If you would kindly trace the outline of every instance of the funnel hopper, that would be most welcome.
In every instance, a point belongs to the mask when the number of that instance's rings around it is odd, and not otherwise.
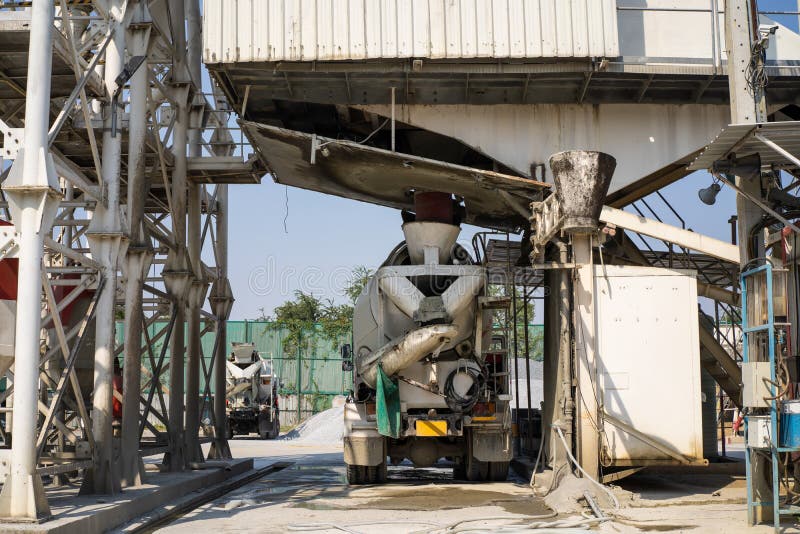
[[[438,264],[446,264],[450,257],[461,229],[455,225],[436,222],[407,222],[402,227],[409,253],[413,264],[425,264],[425,248],[438,249]]]
[[[604,152],[575,150],[556,153],[549,160],[556,188],[555,194],[560,205],[563,218],[562,229],[568,233],[587,233],[596,231],[599,223],[599,218],[612,178],[616,165],[616,159]]]

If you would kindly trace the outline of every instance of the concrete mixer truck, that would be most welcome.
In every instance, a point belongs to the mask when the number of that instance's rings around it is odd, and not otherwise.
[[[486,296],[487,274],[484,266],[476,264],[467,249],[456,243],[465,209],[451,194],[436,192],[415,192],[413,212],[402,212],[404,238],[365,286],[355,305],[353,321],[353,345],[343,347],[343,364],[355,367],[353,390],[344,408],[344,456],[349,484],[375,484],[387,480],[387,463],[397,464],[408,458],[416,467],[431,467],[444,457],[452,461],[454,478],[475,481],[505,480],[512,455],[508,353],[492,349],[493,311],[509,304],[507,298]]]
[[[280,424],[278,402],[278,381],[273,371],[272,361],[261,358],[253,343],[241,343],[233,342],[230,359],[226,363],[226,401],[228,421],[228,439],[237,434],[249,434],[256,431],[262,439],[273,439],[279,436]]]

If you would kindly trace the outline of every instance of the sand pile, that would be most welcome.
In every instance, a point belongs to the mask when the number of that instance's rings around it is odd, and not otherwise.
[[[286,434],[278,439],[291,441],[295,443],[322,445],[336,445],[341,443],[344,430],[343,414],[344,410],[344,406],[336,406],[315,415],[305,421]]]

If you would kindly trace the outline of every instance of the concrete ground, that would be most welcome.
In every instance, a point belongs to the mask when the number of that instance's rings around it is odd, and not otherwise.
[[[461,525],[489,532],[515,522],[552,521],[569,517],[581,518],[578,513],[563,514],[557,518],[544,518],[552,513],[542,499],[534,496],[526,481],[514,475],[505,483],[470,484],[454,482],[447,466],[421,471],[405,465],[389,468],[389,482],[382,486],[350,487],[346,484],[341,447],[301,445],[285,441],[264,441],[237,437],[230,444],[235,456],[253,456],[257,467],[284,460],[295,462],[293,466],[264,478],[197,509],[158,531],[173,534],[207,532],[283,532],[300,529],[316,532],[396,533],[436,531],[438,527],[469,519],[496,518],[491,521],[478,521]],[[771,526],[746,527],[745,482],[740,468],[712,466],[708,469],[643,471],[620,482],[614,490],[621,503],[620,510],[606,510],[614,519],[590,530],[596,532],[629,532],[764,533],[773,531]],[[787,532],[795,531],[786,523]]]

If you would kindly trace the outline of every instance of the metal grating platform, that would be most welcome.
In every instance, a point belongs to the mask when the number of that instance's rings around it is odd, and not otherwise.
[[[762,165],[775,165],[783,168],[792,167],[800,167],[797,160],[800,155],[800,121],[731,125],[722,131],[712,143],[708,145],[702,152],[689,166],[689,170],[702,170],[711,168],[715,162],[724,159],[730,154],[735,153],[741,156],[757,152],[761,154]],[[794,157],[794,162],[785,152]],[[774,145],[778,146],[784,153],[777,149]],[[766,143],[763,138],[772,143]]]

